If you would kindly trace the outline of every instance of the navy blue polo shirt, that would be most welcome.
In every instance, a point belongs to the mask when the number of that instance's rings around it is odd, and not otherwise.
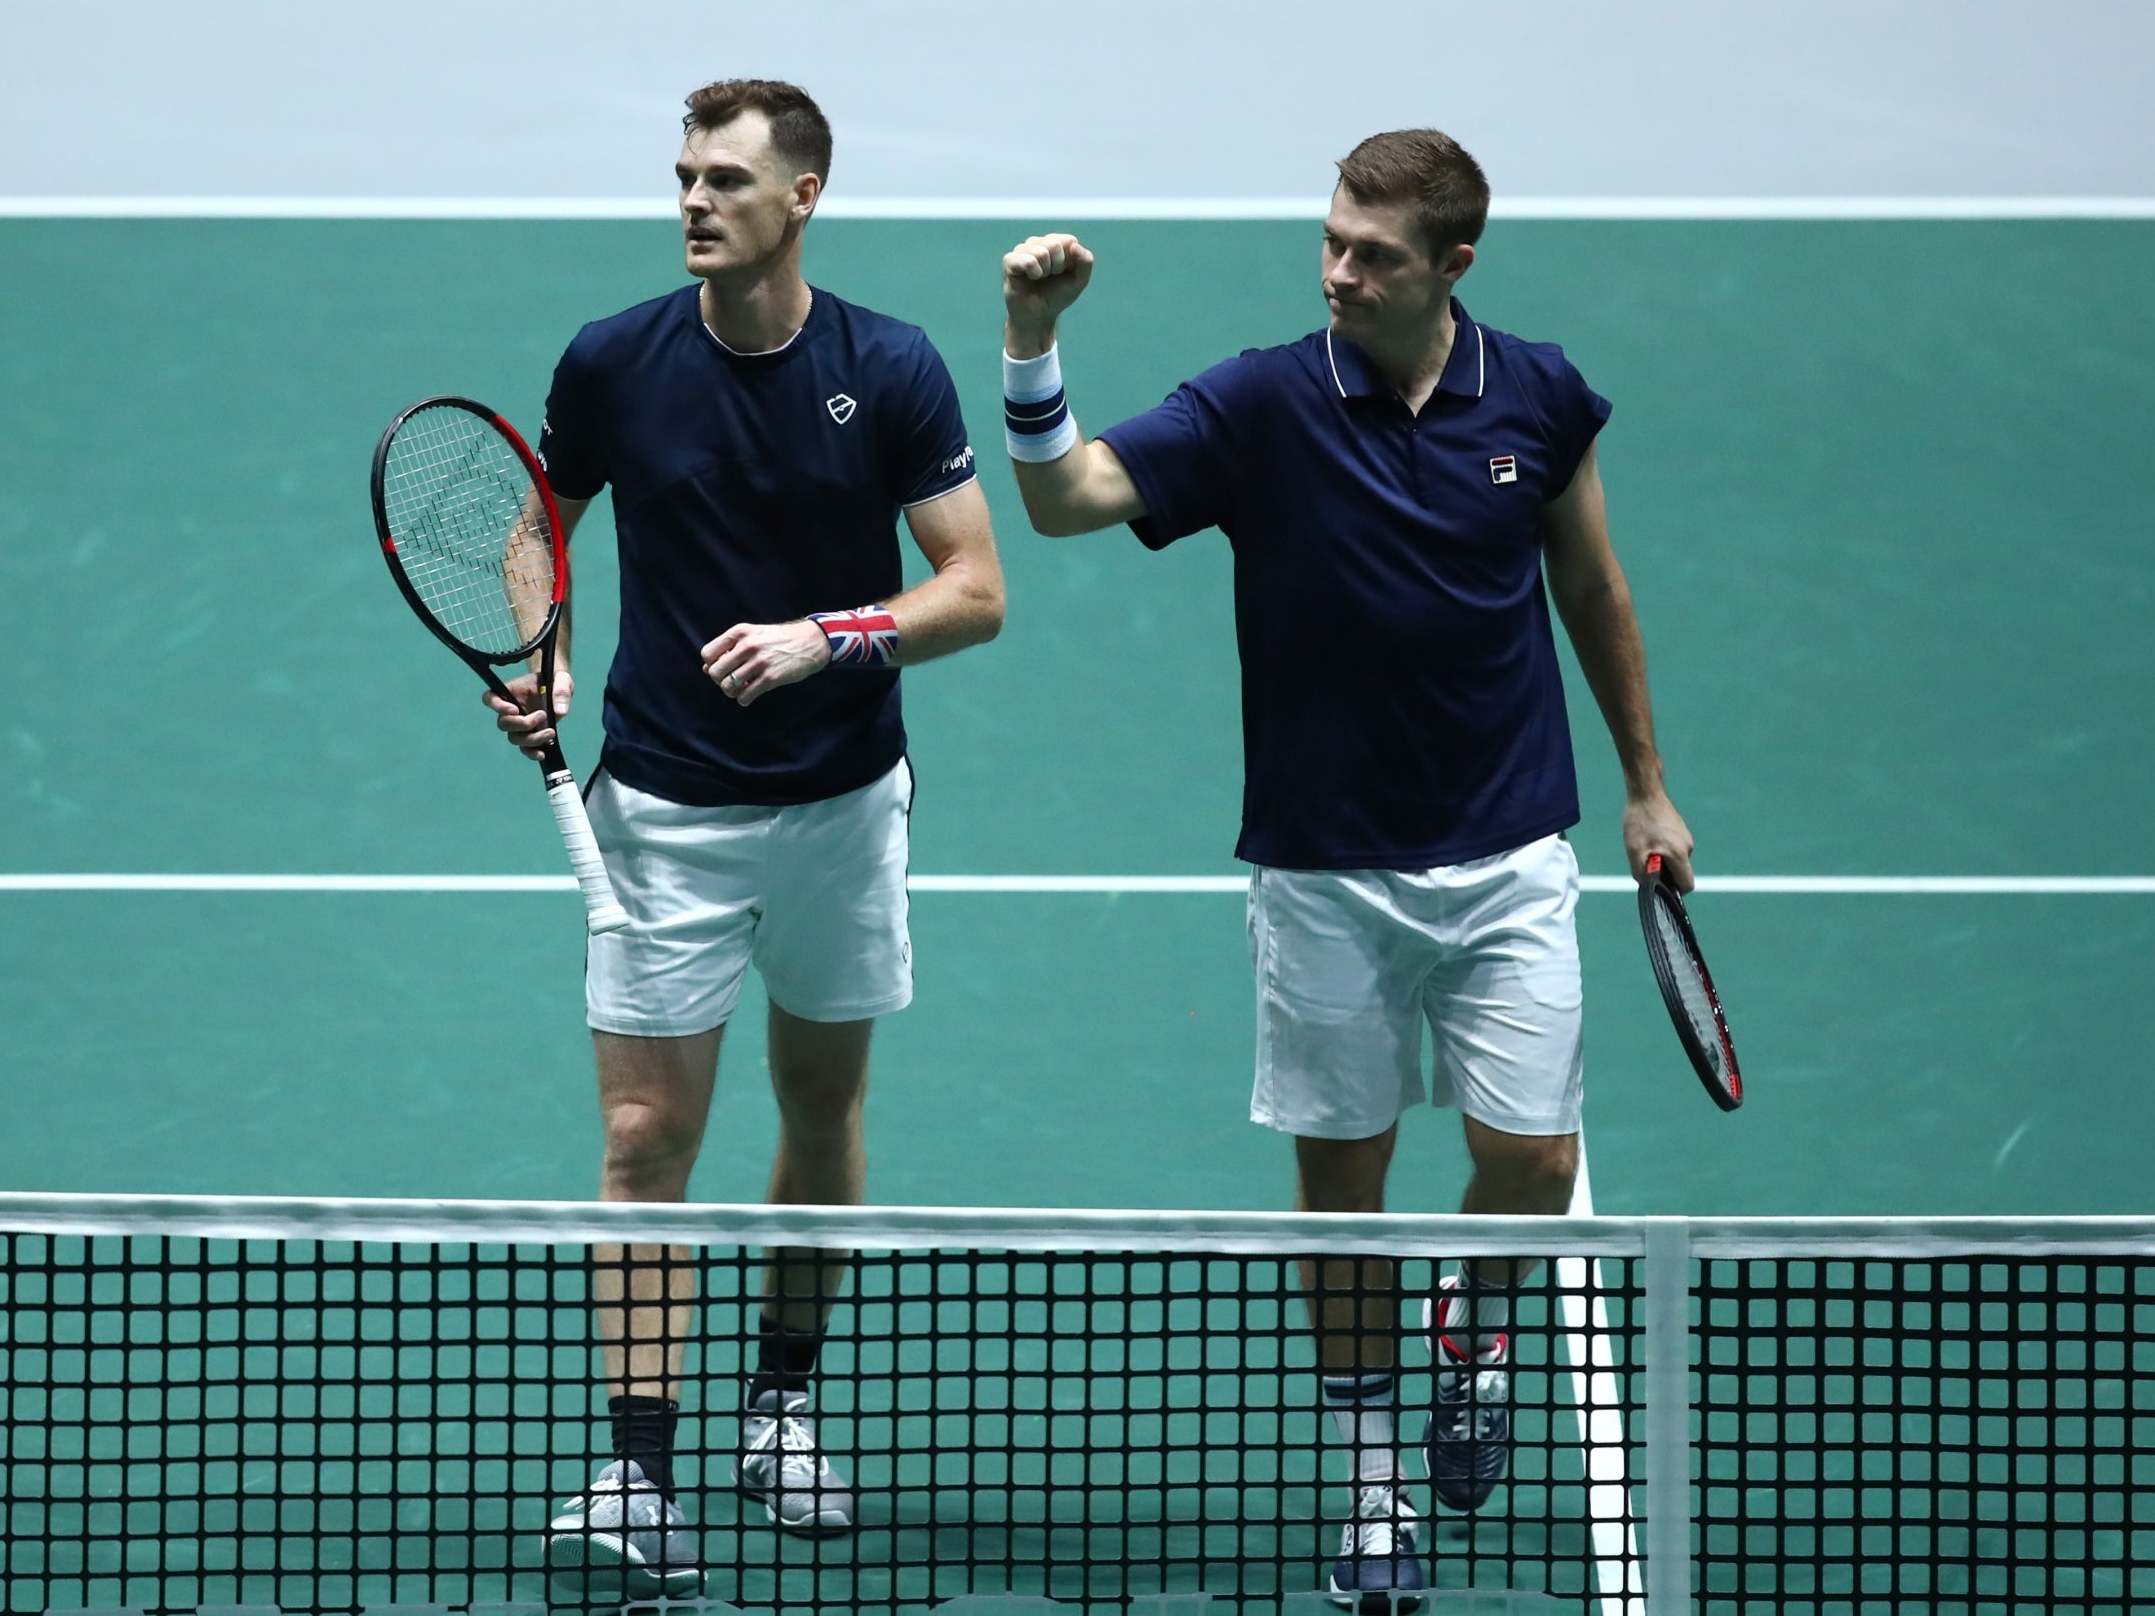
[[[1577,791],[1562,685],[1541,572],[1542,507],[1566,488],[1610,410],[1554,345],[1533,344],[1474,323],[1455,300],[1456,339],[1436,389],[1417,416],[1353,343],[1321,331],[1285,346],[1247,351],[1183,384],[1158,407],[1099,434],[1126,466],[1147,511],[1132,529],[1152,549],[1216,525],[1232,543],[1246,776],[1239,858],[1280,868],[1421,869],[1500,853],[1577,822]]]
[[[820,800],[866,785],[894,767],[906,748],[897,671],[832,668],[740,707],[703,674],[700,647],[737,623],[772,623],[889,600],[903,585],[895,523],[901,508],[946,495],[976,475],[955,390],[944,362],[921,330],[814,289],[808,319],[789,344],[765,354],[739,354],[722,345],[701,319],[696,283],[583,328],[558,362],[539,450],[558,494],[583,501],[611,485],[620,551],[620,634],[605,690],[603,767],[624,783],[680,803],[774,805]]]

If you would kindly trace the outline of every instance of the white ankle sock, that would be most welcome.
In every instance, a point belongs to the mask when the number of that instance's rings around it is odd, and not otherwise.
[[[1327,1415],[1326,1427],[1330,1445],[1347,1450],[1358,1483],[1392,1481],[1399,1475],[1396,1407],[1397,1379],[1391,1371],[1376,1371],[1353,1375],[1325,1375],[1322,1382]]]
[[[1458,1274],[1439,1291],[1436,1334],[1445,1337],[1466,1354],[1477,1357],[1494,1348],[1510,1327],[1511,1299],[1510,1288],[1476,1284],[1472,1264],[1463,1264]]]

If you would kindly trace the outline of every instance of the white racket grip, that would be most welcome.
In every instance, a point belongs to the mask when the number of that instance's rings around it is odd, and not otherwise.
[[[548,777],[546,784],[548,797],[585,905],[588,934],[599,935],[629,926],[629,916],[616,900],[592,831],[579,790],[572,774],[564,771]]]

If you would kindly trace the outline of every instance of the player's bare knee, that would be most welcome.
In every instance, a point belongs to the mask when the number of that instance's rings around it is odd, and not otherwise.
[[[1579,1157],[1577,1135],[1562,1135],[1536,1138],[1528,1142],[1529,1148],[1523,1152],[1523,1164],[1527,1173],[1541,1185],[1558,1187],[1568,1192],[1576,1176]]]
[[[1577,1168],[1577,1145],[1567,1138],[1527,1139],[1508,1158],[1501,1173],[1510,1195],[1520,1210],[1541,1213],[1561,1212],[1568,1206]]]
[[[1567,1207],[1578,1164],[1578,1143],[1576,1134],[1541,1136],[1509,1133],[1485,1126],[1469,1126],[1468,1137],[1479,1187],[1495,1207],[1522,1212],[1560,1212]]]
[[[774,1091],[783,1128],[796,1140],[831,1141],[848,1137],[858,1130],[866,1086],[865,1073],[855,1069],[810,1067],[774,1074]]]
[[[609,1108],[604,1117],[604,1171],[609,1188],[632,1197],[658,1192],[679,1193],[678,1185],[695,1161],[699,1142],[697,1130],[689,1120],[662,1107],[626,1102]]]

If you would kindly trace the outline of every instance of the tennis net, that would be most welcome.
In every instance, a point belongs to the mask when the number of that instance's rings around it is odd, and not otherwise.
[[[8,1611],[458,1608],[491,1614],[621,1606],[625,1590],[548,1571],[547,1523],[609,1454],[593,1294],[621,1246],[668,1258],[694,1303],[673,1472],[704,1576],[689,1598],[706,1611],[964,1612],[1332,1610],[1324,1587],[1354,1503],[1349,1454],[1330,1437],[1296,1258],[1369,1280],[1382,1256],[1380,1319],[1401,1363],[1399,1433],[1433,1613],[1586,1611],[1602,1616],[1751,1612],[2119,1612],[2155,1609],[2155,1221],[1527,1219],[0,1196],[0,1551]],[[731,1486],[768,1253],[780,1247],[850,1253],[815,1382],[820,1438],[857,1498],[852,1533],[784,1535]],[[1545,1257],[1512,1297],[1509,1478],[1472,1516],[1434,1507],[1418,1447],[1433,1385],[1420,1303],[1462,1258]]]

